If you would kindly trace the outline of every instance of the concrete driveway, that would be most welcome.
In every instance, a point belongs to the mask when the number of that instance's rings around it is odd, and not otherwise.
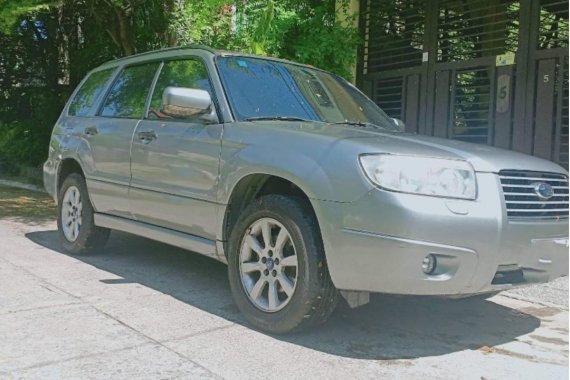
[[[496,296],[489,301],[458,301],[426,298],[374,296],[370,305],[352,310],[342,304],[326,325],[308,333],[285,336],[272,336],[256,331],[245,323],[232,301],[224,265],[198,255],[132,235],[114,232],[106,249],[98,255],[74,258],[62,252],[50,213],[27,217],[28,213],[4,212],[0,204],[0,378],[99,378],[103,379],[190,378],[266,379],[270,378],[471,379],[568,379],[568,278],[529,291]],[[535,295],[549,293],[546,302]]]

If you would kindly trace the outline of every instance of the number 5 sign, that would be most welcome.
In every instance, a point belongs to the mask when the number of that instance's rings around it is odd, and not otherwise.
[[[510,103],[510,79],[511,79],[510,75],[504,74],[498,76],[497,81],[496,111],[496,112],[501,113],[508,112]]]

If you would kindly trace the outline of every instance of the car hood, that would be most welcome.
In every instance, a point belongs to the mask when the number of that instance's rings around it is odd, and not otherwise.
[[[397,132],[389,132],[371,127],[363,127],[322,123],[302,122],[296,123],[277,121],[279,122],[268,122],[273,126],[286,128],[313,135],[319,135],[319,138],[332,138],[337,143],[343,142],[353,144],[360,153],[384,153],[464,160],[468,161],[478,172],[498,172],[505,169],[553,172],[569,174],[564,168],[550,161],[524,154],[508,150],[496,148],[487,145],[469,143],[453,140],[421,135]]]
[[[381,148],[385,148],[385,152],[396,154],[407,154],[421,156],[461,159],[468,161],[478,172],[498,172],[505,169],[567,173],[562,167],[550,161],[513,151],[491,147],[487,145],[470,143],[447,139],[418,135],[390,133],[392,134],[379,133],[382,137]],[[363,139],[365,143],[369,139],[375,140],[374,136]],[[375,146],[380,147],[380,145],[374,144]]]

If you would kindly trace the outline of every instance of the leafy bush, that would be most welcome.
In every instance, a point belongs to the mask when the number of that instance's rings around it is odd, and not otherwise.
[[[40,167],[47,157],[48,143],[53,126],[58,117],[69,91],[64,87],[59,89],[50,91],[44,88],[29,88],[12,92],[12,96],[8,98],[9,106],[0,113],[0,161],[2,165],[1,174],[19,175],[23,168],[30,167]]]
[[[354,16],[348,10],[349,0],[259,0],[234,2],[233,7],[230,2],[218,0],[210,0],[202,2],[185,1],[180,3],[178,12],[174,13],[170,26],[171,31],[176,37],[177,44],[202,44],[225,50],[241,51],[253,54],[274,56],[312,65],[338,74],[351,80],[351,70],[356,58],[356,49],[360,41],[357,29],[354,25]]]

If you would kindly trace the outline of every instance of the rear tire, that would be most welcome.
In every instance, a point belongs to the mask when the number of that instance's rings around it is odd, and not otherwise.
[[[91,253],[103,247],[109,238],[110,230],[106,228],[96,227],[94,221],[94,211],[89,199],[86,183],[84,177],[77,173],[73,173],[65,178],[58,194],[58,211],[57,223],[60,240],[63,246],[64,250],[73,255],[79,255]]]
[[[267,195],[256,200],[246,208],[237,221],[230,236],[228,254],[228,268],[230,285],[235,302],[248,321],[262,330],[273,333],[297,332],[324,323],[332,312],[338,301],[338,292],[333,284],[328,271],[320,232],[314,215],[309,204],[300,199],[279,195]],[[269,236],[267,245],[265,236]]]

